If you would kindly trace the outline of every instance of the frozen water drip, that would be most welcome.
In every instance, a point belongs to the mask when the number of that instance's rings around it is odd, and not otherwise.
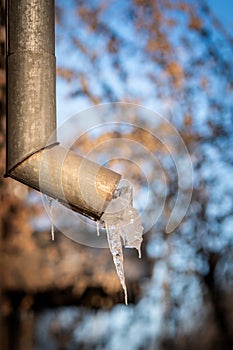
[[[53,199],[46,195],[47,196],[45,196],[48,202],[49,208],[49,213],[50,217],[52,217],[52,211],[53,207],[54,199]],[[51,218],[51,237],[51,238],[53,242],[55,237],[54,234],[54,224]]]
[[[97,236],[100,236],[100,221],[98,221],[100,220],[96,221],[96,224]]]
[[[125,302],[126,306],[128,304],[127,297],[127,290],[125,280],[123,262],[123,253],[122,248],[121,239],[119,231],[119,227],[114,225],[108,226],[108,224],[106,224],[106,228],[109,247],[111,252],[118,276],[121,284],[124,291],[125,297]]]
[[[143,228],[141,224],[141,219],[137,211],[133,206],[133,191],[131,186],[125,186],[116,190],[113,197],[101,218],[101,220],[106,228],[108,241],[109,246],[117,272],[121,284],[125,294],[125,304],[127,304],[127,291],[125,281],[123,262],[123,258],[122,243],[127,248],[136,248],[141,259],[141,247]]]

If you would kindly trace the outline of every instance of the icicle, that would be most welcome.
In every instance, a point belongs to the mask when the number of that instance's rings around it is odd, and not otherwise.
[[[97,221],[96,222],[97,236],[100,236],[100,221],[99,220]]]
[[[137,249],[138,251],[138,256],[140,260],[141,258],[141,247]]]
[[[125,282],[123,263],[123,259],[122,244],[121,237],[126,248],[136,248],[138,251],[139,258],[141,258],[141,248],[142,236],[143,228],[141,224],[141,219],[137,211],[133,206],[132,186],[126,186],[116,190],[113,198],[110,202],[101,218],[105,225],[107,232],[108,241],[109,245],[120,281],[122,286],[125,293],[125,300],[127,305],[127,292]]]
[[[109,227],[106,223],[106,228],[108,241],[110,250],[112,254],[117,273],[124,292],[125,298],[125,304],[128,305],[127,290],[125,280],[123,262],[123,255],[121,239],[118,226],[111,226]]]
[[[51,223],[51,238],[53,242],[55,238],[54,231],[54,225],[52,221]]]
[[[124,238],[125,246],[127,248],[133,248],[137,249],[139,257],[140,259],[141,257],[141,248],[142,236],[143,228],[141,224],[141,219],[136,209],[132,207],[127,210],[126,209],[124,215],[123,214],[123,219],[126,224],[122,226],[122,230],[121,234]]]
[[[138,251],[139,257],[141,257],[141,250],[140,250],[142,239],[143,228],[141,224],[141,219],[137,211],[133,206],[132,202],[133,202],[132,188],[130,186],[126,186],[119,189],[117,189],[113,199],[112,199],[101,218],[105,223],[113,225],[119,225],[120,227],[119,232],[123,240],[124,244],[126,248],[136,248]]]
[[[51,197],[46,196],[47,202],[48,200],[49,208],[49,212],[51,218],[52,216],[52,212],[54,199],[50,198]],[[53,219],[50,219],[51,223],[51,238],[53,242],[55,238],[54,229],[54,224],[52,220]]]

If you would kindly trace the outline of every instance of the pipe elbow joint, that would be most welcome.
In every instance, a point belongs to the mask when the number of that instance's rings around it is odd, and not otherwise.
[[[61,203],[75,211],[80,213],[94,220],[99,220],[105,209],[108,203],[111,199],[119,181],[120,181],[121,175],[113,171],[83,157],[70,150],[68,150],[60,145],[53,145],[55,146],[43,149],[33,154],[18,164],[11,170],[7,172],[6,176],[8,176],[56,199]]]

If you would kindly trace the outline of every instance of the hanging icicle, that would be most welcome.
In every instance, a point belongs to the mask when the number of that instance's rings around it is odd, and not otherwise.
[[[48,202],[49,208],[49,213],[51,224],[51,238],[53,242],[55,238],[54,229],[54,224],[52,220],[52,216],[53,212],[52,214],[53,209],[54,199],[46,195],[47,196],[45,196]]]
[[[101,218],[106,229],[109,246],[117,272],[119,278],[125,294],[125,302],[127,305],[127,292],[124,273],[123,261],[122,240],[125,248],[135,248],[138,250],[139,258],[141,258],[141,245],[143,228],[141,224],[141,219],[137,211],[133,206],[133,194],[132,187],[126,186],[116,190],[112,199]]]

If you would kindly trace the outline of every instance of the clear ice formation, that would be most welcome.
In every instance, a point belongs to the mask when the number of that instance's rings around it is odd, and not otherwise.
[[[49,214],[52,219],[52,212],[53,207],[54,199],[50,198],[49,196],[45,195],[46,198],[48,202],[49,208]],[[51,218],[51,238],[53,242],[54,240],[54,225],[52,220]]]
[[[133,191],[131,186],[125,186],[116,190],[112,199],[108,205],[101,219],[106,229],[109,246],[121,285],[124,291],[125,297],[125,304],[127,304],[127,291],[125,281],[123,262],[122,242],[126,248],[135,248],[138,250],[139,258],[141,258],[141,245],[143,228],[141,224],[141,219],[137,211],[133,206]]]
[[[107,236],[110,249],[117,272],[121,284],[124,291],[125,297],[125,302],[126,306],[128,304],[127,297],[127,290],[125,280],[123,264],[123,255],[121,239],[119,232],[119,228],[116,226],[112,225],[108,226],[108,224],[106,224]]]
[[[100,236],[100,221],[96,221],[97,237],[98,236]]]

